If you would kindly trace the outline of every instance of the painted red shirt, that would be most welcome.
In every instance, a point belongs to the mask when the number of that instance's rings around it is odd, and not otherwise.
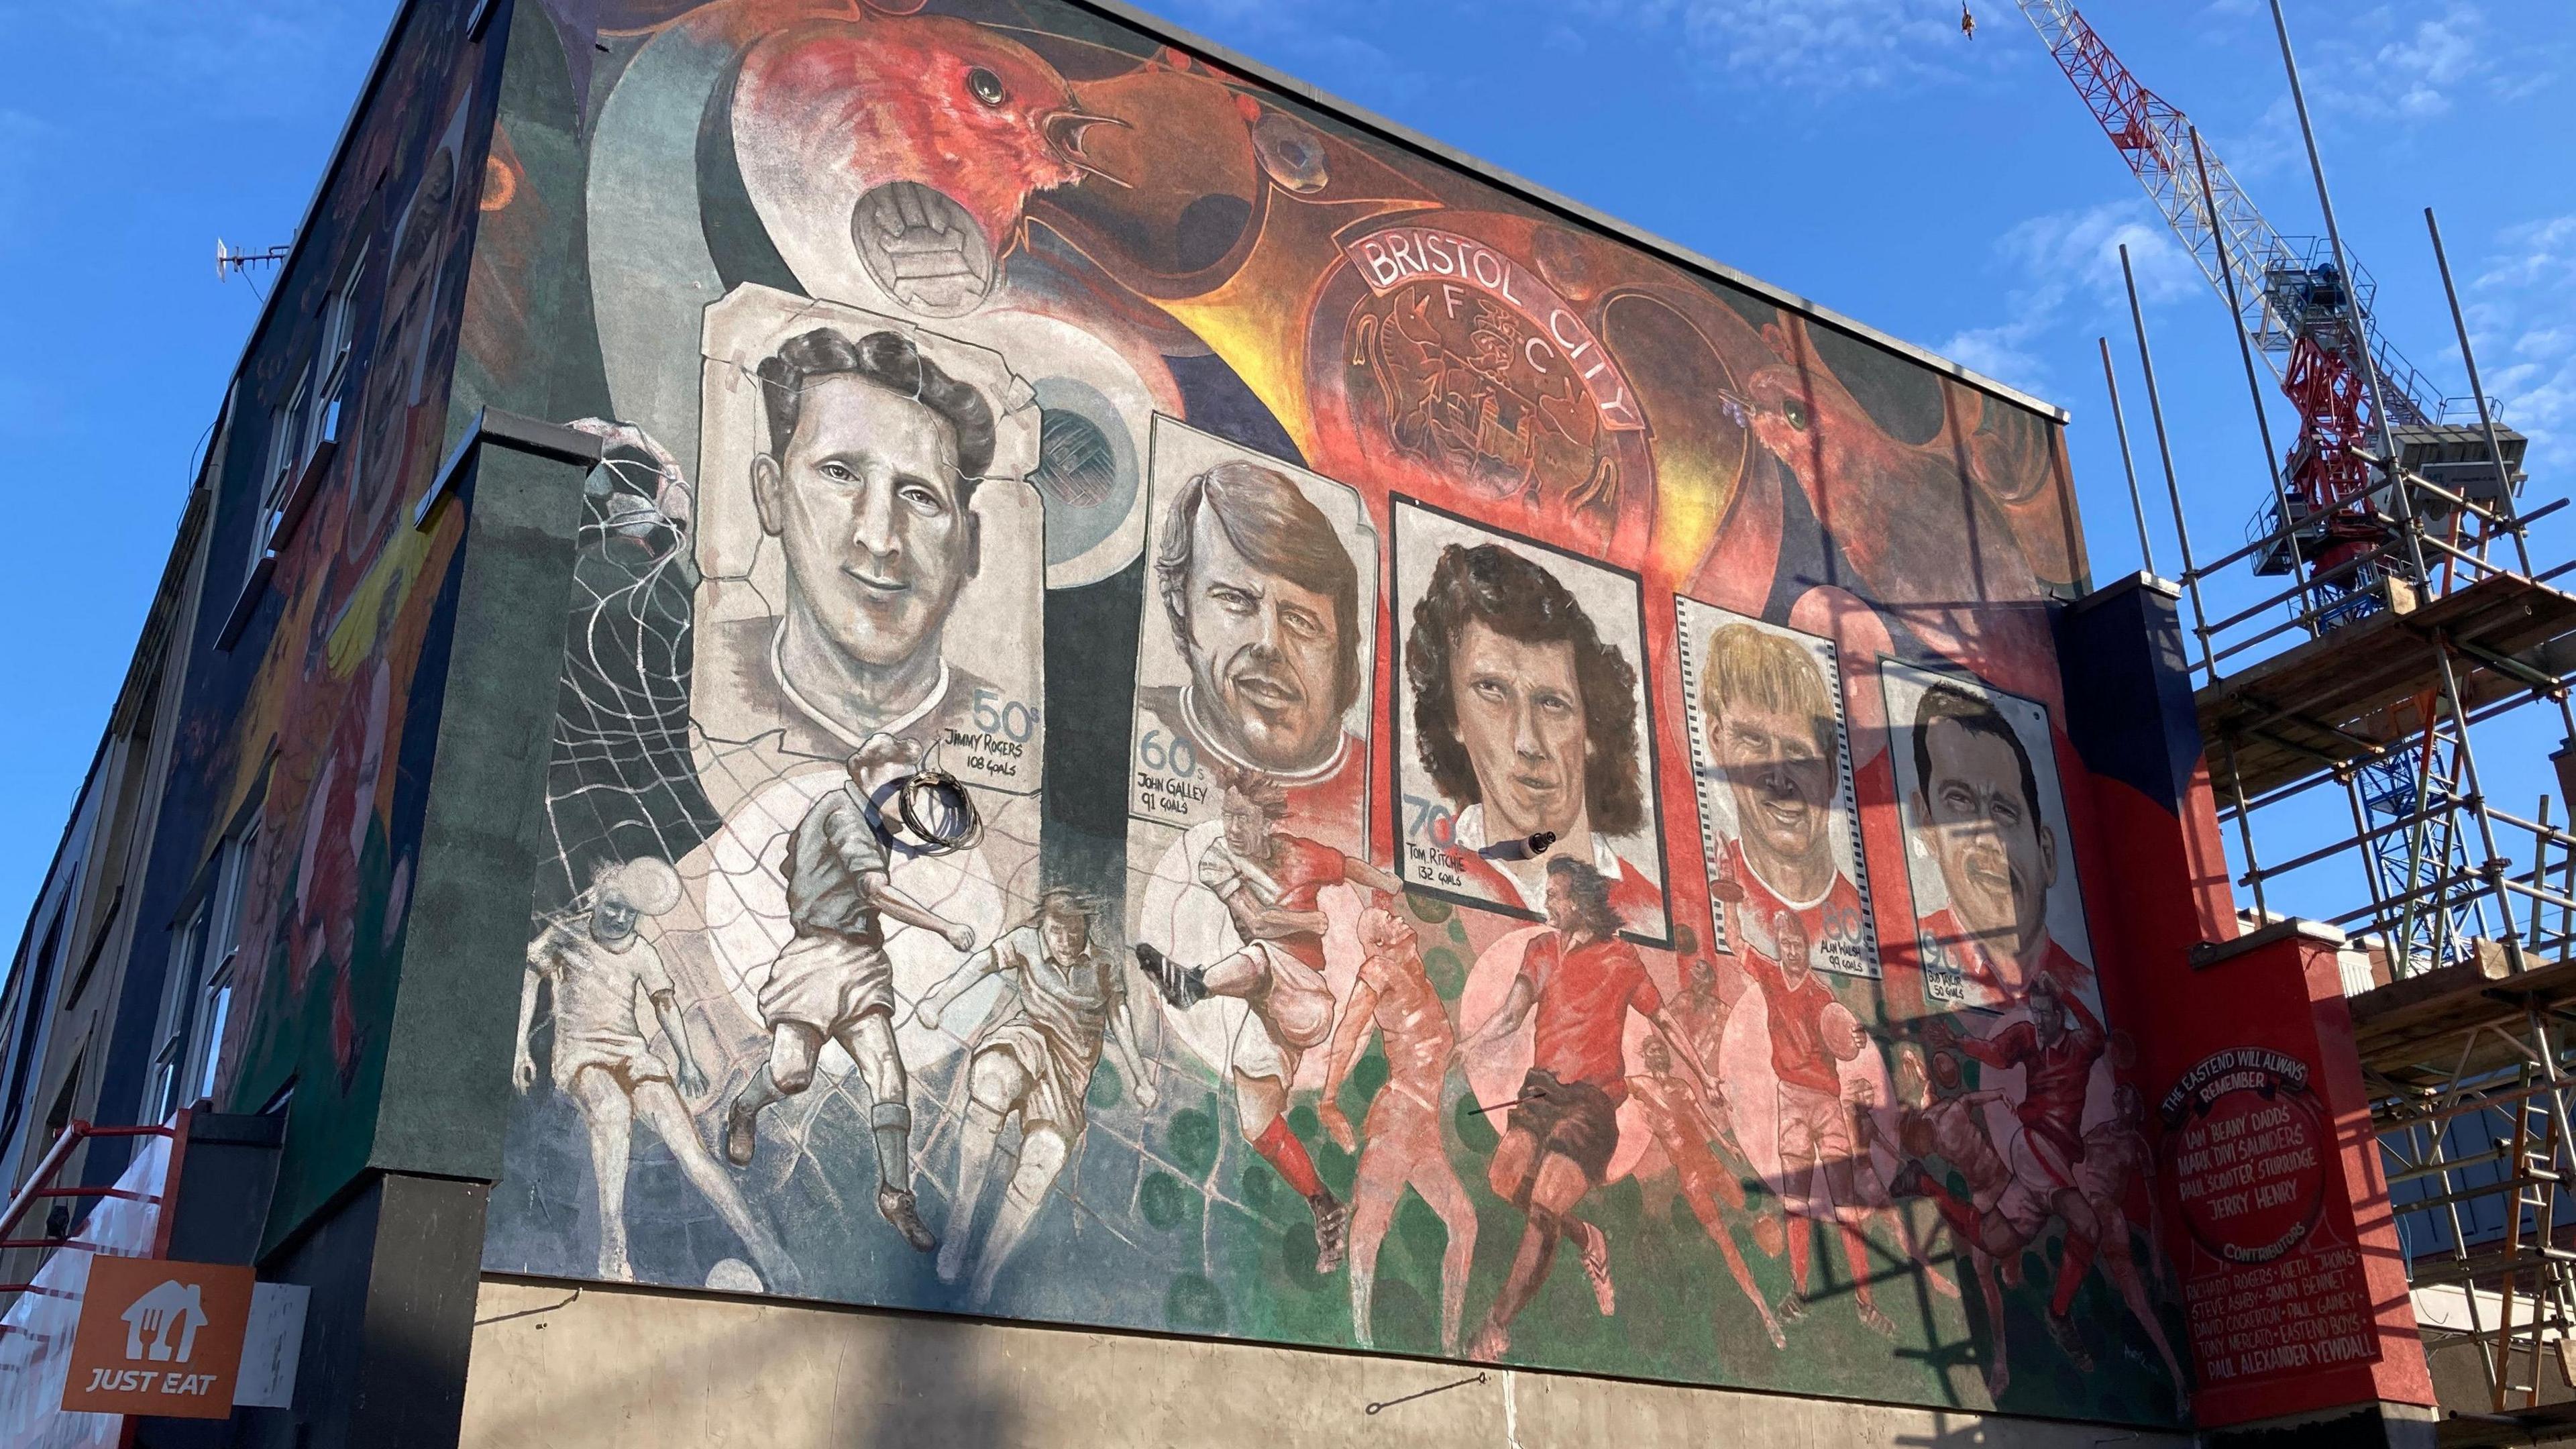
[[[1304,836],[1343,842],[1348,851],[1363,848],[1369,778],[1369,760],[1366,742],[1346,733],[1330,767],[1311,776],[1280,780],[1289,810],[1284,823]]]
[[[1318,911],[1321,891],[1346,879],[1347,857],[1340,851],[1299,836],[1282,832],[1273,834],[1271,860],[1258,866],[1279,886],[1279,896],[1272,904],[1283,910],[1305,912]],[[1320,973],[1326,970],[1324,940],[1320,933],[1297,932],[1272,938],[1274,944],[1292,953]]]
[[[1332,754],[1323,764],[1301,772],[1262,768],[1233,754],[1199,728],[1188,687],[1161,686],[1144,689],[1138,697],[1138,709],[1175,738],[1188,740],[1200,759],[1265,775],[1284,792],[1287,813],[1282,823],[1292,832],[1354,851],[1364,849],[1370,762],[1367,739],[1343,731]]]
[[[1875,975],[1875,950],[1859,889],[1849,877],[1837,869],[1823,895],[1811,901],[1793,902],[1778,894],[1751,865],[1740,840],[1730,839],[1722,847],[1734,877],[1747,893],[1741,910],[1767,934],[1772,933],[1771,921],[1784,909],[1799,918],[1810,943],[1810,960],[1820,968],[1858,975]]]
[[[2105,1031],[2080,1000],[2065,995],[2067,1026],[2054,1044],[2043,1044],[2035,1026],[2027,1020],[2013,1022],[1992,1037],[1962,1039],[1959,1048],[1980,1062],[2000,1068],[2018,1066],[2025,1069],[2025,1091],[2015,1110],[2025,1129],[2044,1137],[2071,1161],[2083,1158],[2081,1123],[2094,1064],[2107,1047]]]
[[[1969,933],[1947,906],[1918,921],[1918,942],[1927,998],[1936,1003],[1999,1011],[2020,1003],[2029,988],[2029,975],[2013,965],[2000,961]],[[2043,938],[2038,969],[2050,975],[2067,991],[2091,994],[2091,971],[2050,938]]]
[[[1838,1096],[1842,1088],[1835,1059],[1825,1047],[1820,1024],[1825,1009],[1837,1003],[1833,991],[1812,969],[1792,988],[1777,961],[1748,950],[1740,957],[1746,974],[1763,992],[1768,1014],[1772,1066],[1781,1083]]]
[[[1564,1083],[1589,1082],[1601,1088],[1616,1102],[1627,1095],[1623,1043],[1628,1008],[1651,1016],[1664,1004],[1636,949],[1623,940],[1594,941],[1567,951],[1558,932],[1550,930],[1533,937],[1525,951],[1519,974],[1536,992],[1536,1023],[1532,1067],[1549,1071]]]

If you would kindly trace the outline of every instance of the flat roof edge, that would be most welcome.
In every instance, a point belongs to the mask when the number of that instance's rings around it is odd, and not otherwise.
[[[1583,223],[1686,268],[1742,288],[1890,350],[1966,384],[2066,424],[2072,415],[2064,408],[1968,368],[1948,358],[1553,191],[1243,55],[1122,0],[1064,0],[1067,4],[1118,21],[1283,92],[1396,144],[1471,175],[1520,198]]]

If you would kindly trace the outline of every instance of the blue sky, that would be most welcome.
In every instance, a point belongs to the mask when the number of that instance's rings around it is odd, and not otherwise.
[[[1148,0],[1172,20],[1469,153],[2063,405],[2098,578],[2118,577],[2139,561],[2093,338],[2111,335],[2149,487],[2158,487],[2114,249],[2125,240],[2138,266],[2182,487],[2204,558],[2232,548],[2267,483],[2227,318],[2015,8],[1977,0],[1978,35],[1962,39],[1953,0]],[[214,279],[215,238],[253,248],[290,239],[393,8],[389,0],[230,0],[219,6],[148,0],[0,0],[0,30],[17,37],[0,70],[0,337],[0,444],[18,547],[0,582],[0,615],[22,622],[0,644],[0,918],[13,938],[95,746],[162,564],[194,457],[259,303],[250,283]],[[2534,441],[2530,504],[2563,495],[2576,448],[2576,15],[2556,0],[2287,0],[2346,240],[2379,281],[2382,328],[2449,392],[2466,392],[2421,217],[2439,211],[2490,390]],[[2262,0],[2095,0],[2083,12],[2147,84],[2187,111],[2284,233],[2322,230]],[[2523,809],[2543,789],[2557,728],[2534,711],[2531,729],[2480,737],[2490,793]],[[2576,553],[2564,514],[2535,531],[2551,560]],[[2174,571],[2171,524],[2158,516],[2158,561]]]

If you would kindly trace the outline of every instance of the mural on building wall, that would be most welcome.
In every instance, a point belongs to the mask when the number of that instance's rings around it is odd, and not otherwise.
[[[495,403],[598,431],[610,446],[587,485],[523,998],[506,1176],[493,1201],[488,1266],[2147,1423],[2177,1414],[2187,1379],[2165,1346],[2182,1319],[2150,1242],[2117,1024],[2104,1018],[2073,869],[2078,771],[2062,774],[2047,603],[2085,584],[2063,454],[2049,420],[1731,284],[1679,270],[1092,14],[1045,0],[610,2],[523,12],[492,150],[464,366]]]
[[[490,84],[466,58],[455,16],[429,6],[397,38],[367,122],[357,130],[230,406],[222,455],[226,495],[285,509],[260,551],[242,514],[222,516],[209,537],[202,627],[218,626],[264,553],[272,555],[255,614],[225,662],[203,670],[189,701],[182,776],[202,782],[203,795],[173,794],[189,812],[190,864],[222,858],[227,839],[244,850],[234,938],[210,943],[194,1010],[221,1012],[217,1101],[246,1112],[293,1095],[297,1124],[281,1174],[277,1222],[291,1222],[326,1199],[368,1161],[440,696],[461,520],[456,511],[415,529],[410,509],[433,475],[449,420],[447,391],[476,210],[476,88]]]

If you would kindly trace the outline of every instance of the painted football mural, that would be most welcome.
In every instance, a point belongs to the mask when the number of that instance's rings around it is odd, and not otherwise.
[[[1047,0],[733,0],[703,5],[556,1],[550,26],[519,25],[490,148],[455,374],[459,398],[575,425],[607,442],[585,490],[518,1020],[516,1096],[485,1266],[1926,1404],[2169,1424],[2186,1390],[2120,1031],[2093,976],[2049,606],[2088,586],[2057,418],[1740,281],[1691,268],[1101,17]],[[314,920],[383,847],[339,802],[386,795],[402,696],[373,662],[423,626],[363,587],[313,635],[345,706],[310,808],[270,844]],[[350,944],[287,930],[276,970],[328,976]]]

